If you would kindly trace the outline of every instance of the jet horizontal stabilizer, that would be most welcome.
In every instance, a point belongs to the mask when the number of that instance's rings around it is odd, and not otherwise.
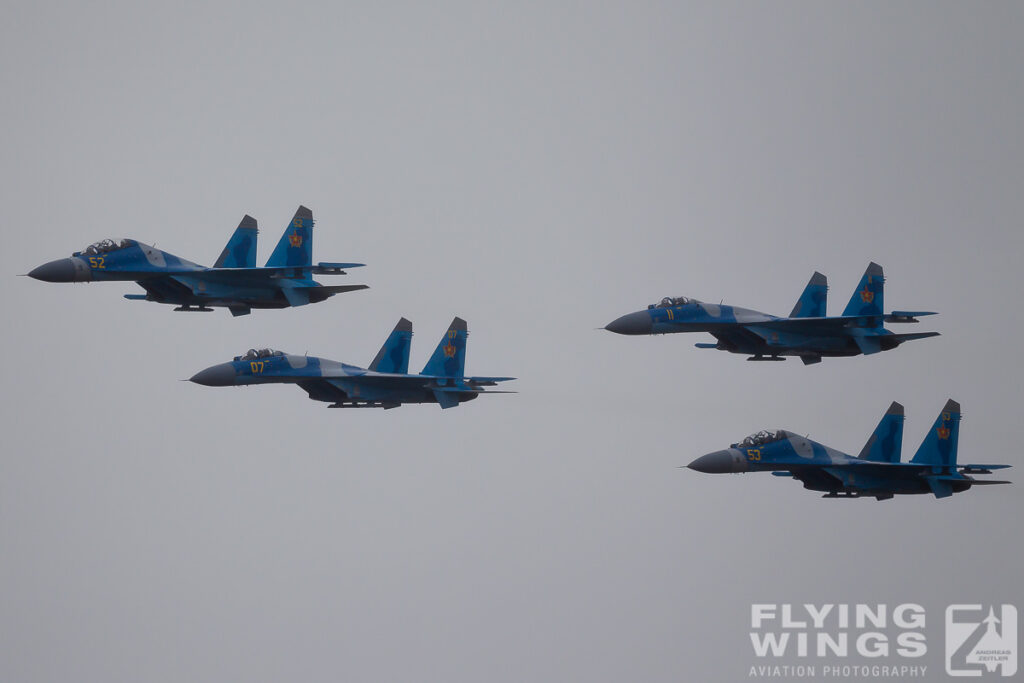
[[[313,292],[322,293],[336,294],[367,289],[370,287],[364,284],[359,284],[357,285],[333,285],[310,288]]]
[[[931,315],[936,315],[936,312],[922,311],[892,311],[891,313],[884,316],[884,321],[896,323],[916,323],[920,321],[916,318]]]
[[[718,349],[718,343],[708,343],[696,343],[694,347],[705,349]]]
[[[343,263],[321,262],[311,269],[314,274],[321,274],[325,275],[334,274],[345,274],[344,269],[349,268],[364,267],[366,264],[358,263]]]
[[[990,474],[992,470],[1003,469],[1011,467],[1011,465],[1003,464],[967,464],[961,466],[960,472],[966,474]]]
[[[148,295],[142,294],[125,294],[123,298],[130,300],[139,300],[144,301],[148,299]]]
[[[511,377],[470,377],[465,379],[470,386],[495,386],[500,382],[515,380],[517,378]]]
[[[924,332],[918,333],[895,334],[891,336],[901,343],[907,341],[932,337],[936,336],[940,336],[940,332]]]

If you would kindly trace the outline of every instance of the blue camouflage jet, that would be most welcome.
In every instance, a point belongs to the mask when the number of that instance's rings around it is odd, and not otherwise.
[[[100,241],[69,257],[49,262],[34,269],[28,275],[36,279],[49,282],[134,281],[146,290],[146,294],[125,294],[126,299],[151,301],[176,305],[175,311],[212,311],[212,307],[225,307],[235,316],[250,314],[252,308],[282,308],[320,302],[336,294],[367,288],[367,285],[324,286],[313,280],[312,275],[345,275],[345,269],[365,265],[357,263],[312,263],[312,232],[314,223],[311,210],[300,205],[264,268],[256,267],[257,221],[246,214],[212,268],[201,266],[149,245],[130,239]]]
[[[302,355],[293,355],[271,349],[251,350],[229,362],[209,367],[193,376],[189,381],[206,386],[236,386],[279,383],[296,384],[308,393],[310,399],[330,403],[330,408],[394,408],[406,403],[437,403],[444,409],[455,407],[484,393],[514,393],[503,391],[486,391],[484,387],[515,379],[511,377],[468,377],[464,375],[467,334],[467,322],[456,316],[420,374],[408,373],[412,328],[411,321],[401,318],[367,369],[331,360]]]
[[[933,494],[937,498],[943,498],[978,485],[1008,484],[1008,481],[978,480],[968,475],[992,474],[992,470],[1007,468],[1011,465],[987,464],[957,465],[957,450],[961,412],[959,402],[949,399],[910,462],[900,462],[901,454],[904,411],[902,404],[893,402],[856,458],[788,430],[761,431],[726,449],[710,453],[694,460],[686,467],[704,473],[735,473],[769,471],[775,476],[790,477],[801,481],[806,489],[825,492],[825,498],[872,496],[879,500],[889,499],[898,494]]]
[[[685,332],[710,332],[718,343],[696,343],[697,348],[708,348],[749,355],[749,361],[783,361],[785,356],[799,356],[804,364],[818,363],[824,357],[867,355],[893,349],[906,341],[936,336],[938,332],[895,334],[885,328],[884,323],[917,323],[917,317],[935,314],[923,311],[895,311],[885,315],[883,305],[883,268],[872,261],[841,316],[826,316],[827,279],[819,272],[814,273],[789,316],[779,317],[735,306],[710,304],[686,297],[667,297],[643,310],[623,315],[604,328],[622,335],[643,335]]]

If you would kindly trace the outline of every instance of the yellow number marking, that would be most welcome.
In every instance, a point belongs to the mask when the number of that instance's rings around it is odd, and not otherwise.
[[[254,374],[260,374],[264,371],[265,361],[251,361],[250,364],[251,372]]]
[[[667,309],[667,316],[669,320],[674,320],[674,313],[672,309]]]
[[[759,461],[761,458],[761,453],[759,449],[748,449],[747,451],[748,459],[754,461]]]
[[[105,257],[99,256],[101,257],[89,257],[89,263],[92,268],[101,269],[105,269],[104,261],[105,263]]]

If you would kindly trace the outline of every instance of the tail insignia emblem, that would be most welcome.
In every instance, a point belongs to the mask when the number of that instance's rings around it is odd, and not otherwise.
[[[446,358],[454,358],[456,351],[456,347],[452,344],[448,344],[442,347],[443,351]]]
[[[874,296],[874,294],[869,288],[866,284],[864,290],[860,292],[861,299],[865,303],[872,303]]]
[[[302,245],[303,237],[297,233],[293,233],[293,234],[289,236],[289,242],[292,247],[299,247]]]
[[[948,439],[950,434],[950,430],[944,426],[937,428],[937,435],[940,440],[944,440]]]

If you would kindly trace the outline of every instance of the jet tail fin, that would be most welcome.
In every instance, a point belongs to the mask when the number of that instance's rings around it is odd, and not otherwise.
[[[413,334],[412,323],[403,317],[399,321],[367,369],[378,372],[408,374],[411,339]]]
[[[215,263],[214,268],[250,268],[255,267],[256,263],[258,228],[256,219],[245,214]]]
[[[882,267],[871,261],[862,277],[857,289],[853,294],[842,315],[847,316],[879,316],[883,315],[884,276]]]
[[[905,421],[904,408],[899,402],[893,402],[885,413],[866,443],[858,456],[862,459],[877,462],[896,463],[900,462],[904,419]]]
[[[910,462],[919,465],[929,465],[946,469],[950,469],[956,466],[959,425],[961,418],[960,404],[953,400],[949,399],[936,419],[921,445]]]
[[[291,222],[280,239],[266,264],[267,267],[288,267],[309,268],[312,264],[312,247],[313,227],[314,223],[311,210],[301,205],[297,210]]]
[[[468,330],[466,321],[456,316],[453,321],[423,369],[422,374],[427,375],[462,378],[464,374],[466,346]]]
[[[828,288],[826,276],[816,271],[810,279],[789,316],[790,318],[807,317],[826,317],[827,292]]]

